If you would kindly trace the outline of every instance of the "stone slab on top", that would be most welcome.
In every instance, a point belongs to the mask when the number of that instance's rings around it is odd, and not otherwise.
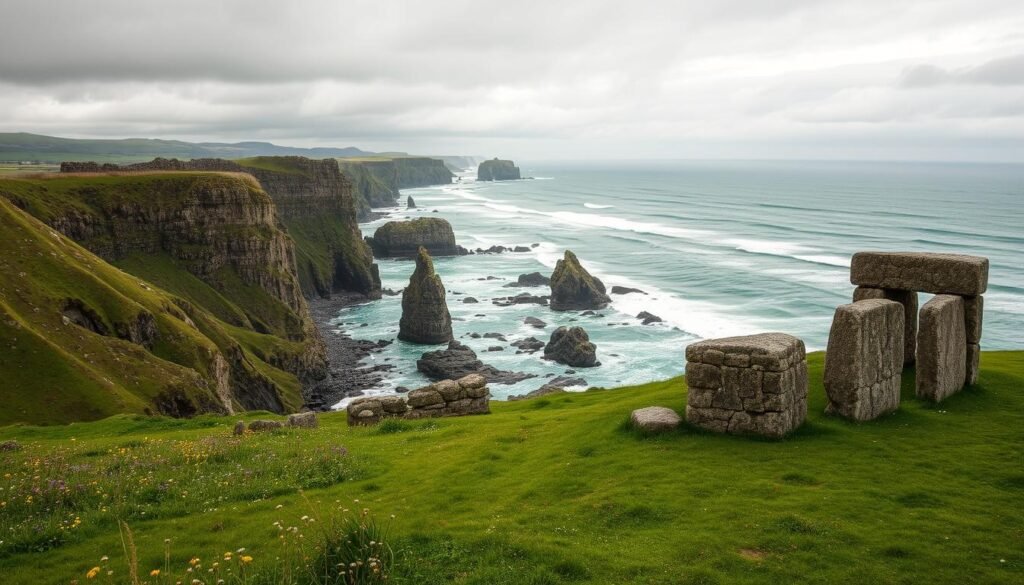
[[[970,255],[914,252],[877,252],[865,251],[855,253],[852,258],[850,275],[851,283],[859,286],[924,292],[936,294],[952,294],[964,296],[976,296],[984,293],[987,288],[989,268],[988,258]]]

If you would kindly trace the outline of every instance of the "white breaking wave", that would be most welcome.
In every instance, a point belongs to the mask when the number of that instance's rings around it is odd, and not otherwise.
[[[587,202],[584,202],[584,207],[592,209],[604,209],[613,208],[613,205],[604,205]]]

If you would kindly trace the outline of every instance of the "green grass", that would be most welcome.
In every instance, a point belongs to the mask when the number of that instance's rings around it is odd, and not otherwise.
[[[0,440],[17,439],[25,448],[0,454],[4,508],[0,513],[0,575],[12,583],[64,583],[80,578],[106,554],[118,576],[126,572],[115,518],[127,519],[140,549],[140,568],[163,566],[163,539],[172,539],[171,564],[183,568],[192,554],[206,560],[243,546],[259,565],[283,554],[274,521],[292,526],[335,506],[368,507],[381,519],[394,514],[390,542],[395,552],[393,583],[519,584],[524,583],[1018,583],[1024,581],[1024,466],[1024,352],[984,352],[979,383],[936,406],[913,398],[913,372],[905,374],[902,409],[875,422],[858,424],[823,415],[822,354],[810,355],[810,413],[807,423],[786,441],[769,441],[717,435],[687,429],[665,436],[643,436],[622,424],[632,409],[655,404],[683,410],[687,396],[682,378],[617,390],[551,396],[541,400],[493,404],[491,416],[391,422],[372,428],[348,428],[343,413],[322,415],[320,429],[280,431],[238,439],[230,436],[235,417],[205,416],[190,420],[123,416],[68,427],[0,427]],[[65,495],[52,493],[51,479],[73,486]],[[24,502],[32,487],[41,490],[32,505]]]

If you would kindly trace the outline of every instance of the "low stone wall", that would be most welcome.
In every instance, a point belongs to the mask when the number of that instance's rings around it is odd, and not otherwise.
[[[458,380],[444,380],[409,392],[407,399],[397,396],[366,397],[355,400],[348,405],[347,410],[349,425],[371,425],[376,424],[385,418],[396,418],[415,419],[448,416],[459,416],[490,413],[489,405],[490,395],[484,377],[478,374],[470,374]]]
[[[804,343],[799,339],[783,333],[765,333],[756,335],[708,340],[692,344],[686,348],[686,379],[689,390],[686,417],[689,423],[712,431],[735,434],[754,434],[777,438],[787,434],[801,425],[806,417],[808,385]]]
[[[883,299],[870,299],[839,306],[836,310],[829,336],[825,361],[824,384],[829,401],[827,411],[858,421],[870,420],[899,408],[904,344],[903,338],[905,323],[903,304]]]

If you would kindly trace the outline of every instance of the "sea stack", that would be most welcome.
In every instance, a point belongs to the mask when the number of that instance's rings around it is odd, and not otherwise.
[[[407,209],[416,209],[417,207],[414,200],[412,196],[408,196],[407,199]]]
[[[600,365],[596,357],[596,345],[589,341],[589,336],[582,327],[567,327],[563,326],[556,329],[552,334],[549,342],[544,349],[544,358],[558,362],[573,367],[594,367]]]
[[[496,158],[495,159],[484,161],[478,166],[477,181],[492,181],[515,180],[521,179],[520,170],[511,160],[500,160]]]
[[[573,252],[566,249],[563,259],[558,261],[550,279],[551,295],[550,305],[552,309],[557,311],[599,309],[606,307],[610,301],[603,283],[584,269]]]
[[[394,221],[388,222],[378,228],[372,237],[365,238],[376,257],[416,257],[420,248],[426,248],[430,255],[439,256],[459,255],[463,252],[456,243],[454,232],[449,222],[440,218],[419,218],[407,221]]]
[[[420,246],[416,260],[416,267],[408,285],[403,292],[402,305],[402,313],[398,338],[404,341],[423,344],[436,344],[447,343],[453,339],[451,318],[445,300],[445,289],[439,276],[435,273],[432,260],[426,249]]]

